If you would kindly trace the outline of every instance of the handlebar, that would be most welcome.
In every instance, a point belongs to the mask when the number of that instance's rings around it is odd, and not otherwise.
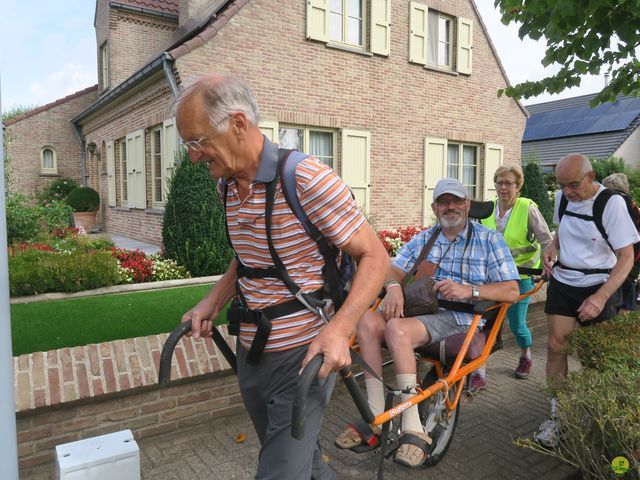
[[[179,340],[187,333],[191,331],[192,325],[190,319],[189,321],[179,324],[173,331],[166,340],[161,352],[159,365],[158,382],[161,385],[167,385],[170,381],[172,357],[175,348]],[[229,346],[218,329],[214,326],[212,332],[212,339],[235,373],[237,373],[236,366],[236,358],[234,353]]]
[[[291,429],[292,437],[299,440],[303,438],[306,406],[309,391],[311,384],[316,377],[323,363],[324,358],[322,354],[318,354],[306,365],[299,377],[292,409],[292,422]],[[344,367],[340,372],[341,377],[353,399],[360,414],[365,422],[371,424],[375,419],[368,402],[351,371],[350,367]]]

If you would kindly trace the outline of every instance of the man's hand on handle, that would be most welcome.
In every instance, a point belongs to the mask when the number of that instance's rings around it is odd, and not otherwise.
[[[351,359],[349,350],[351,334],[340,329],[338,324],[334,323],[327,323],[321,330],[309,346],[306,356],[302,363],[301,372],[312,358],[321,353],[324,357],[324,361],[318,375],[318,379],[324,379],[332,372],[336,372],[350,365]]]

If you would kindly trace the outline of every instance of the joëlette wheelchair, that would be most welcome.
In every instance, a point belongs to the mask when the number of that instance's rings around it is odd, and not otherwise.
[[[362,418],[368,424],[380,426],[382,431],[377,449],[381,459],[377,478],[382,478],[382,461],[393,453],[398,429],[392,426],[393,420],[399,420],[402,413],[413,405],[418,405],[421,420],[427,433],[432,440],[424,465],[431,466],[443,459],[452,441],[458,420],[461,396],[468,388],[468,375],[487,362],[489,355],[502,348],[501,334],[503,322],[510,304],[491,302],[479,302],[472,304],[439,300],[440,307],[474,314],[473,321],[467,333],[455,334],[439,342],[420,347],[415,350],[418,376],[422,379],[417,393],[402,403],[394,403],[401,391],[389,387],[384,412],[374,417],[367,400],[349,366],[341,370],[340,375]],[[322,356],[315,356],[299,376],[297,392],[292,411],[292,437],[303,438],[306,400],[309,389],[323,362]],[[170,380],[171,362],[174,349],[181,337],[191,330],[191,321],[179,325],[166,340],[160,357],[159,384],[167,384]],[[217,328],[213,328],[212,339],[234,371],[236,371],[236,357]],[[493,212],[493,202],[482,202],[472,201],[469,217],[473,219],[487,218]],[[520,300],[536,293],[543,286],[544,278],[538,278],[533,290],[520,296]],[[542,270],[518,268],[521,274],[540,276]],[[357,359],[357,346],[354,339],[352,346],[352,358]],[[485,325],[479,332],[477,328],[482,318],[486,320]]]

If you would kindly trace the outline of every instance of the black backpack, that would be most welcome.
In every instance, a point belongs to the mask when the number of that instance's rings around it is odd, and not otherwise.
[[[608,200],[615,195],[619,195],[623,197],[627,208],[628,213],[638,231],[640,232],[640,210],[627,193],[618,190],[606,188],[594,200],[592,216],[587,215],[577,214],[567,210],[568,200],[564,194],[561,196],[558,213],[560,222],[565,213],[570,216],[593,222],[598,230],[609,246],[613,251],[613,248],[609,242],[607,233],[602,222],[603,213]],[[640,242],[636,242],[633,246],[634,252],[634,263],[625,283],[636,281],[640,272]],[[590,272],[594,274],[599,272]]]

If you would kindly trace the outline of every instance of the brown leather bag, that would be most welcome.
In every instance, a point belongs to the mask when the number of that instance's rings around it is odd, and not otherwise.
[[[421,265],[431,249],[440,232],[439,228],[435,226],[435,229],[419,256],[412,269],[406,274],[401,283],[404,297],[404,305],[403,312],[405,317],[412,317],[436,313],[439,307],[436,294],[434,291],[434,281],[431,275],[420,275],[416,273],[422,271]],[[413,282],[409,283],[410,277],[414,277]]]

